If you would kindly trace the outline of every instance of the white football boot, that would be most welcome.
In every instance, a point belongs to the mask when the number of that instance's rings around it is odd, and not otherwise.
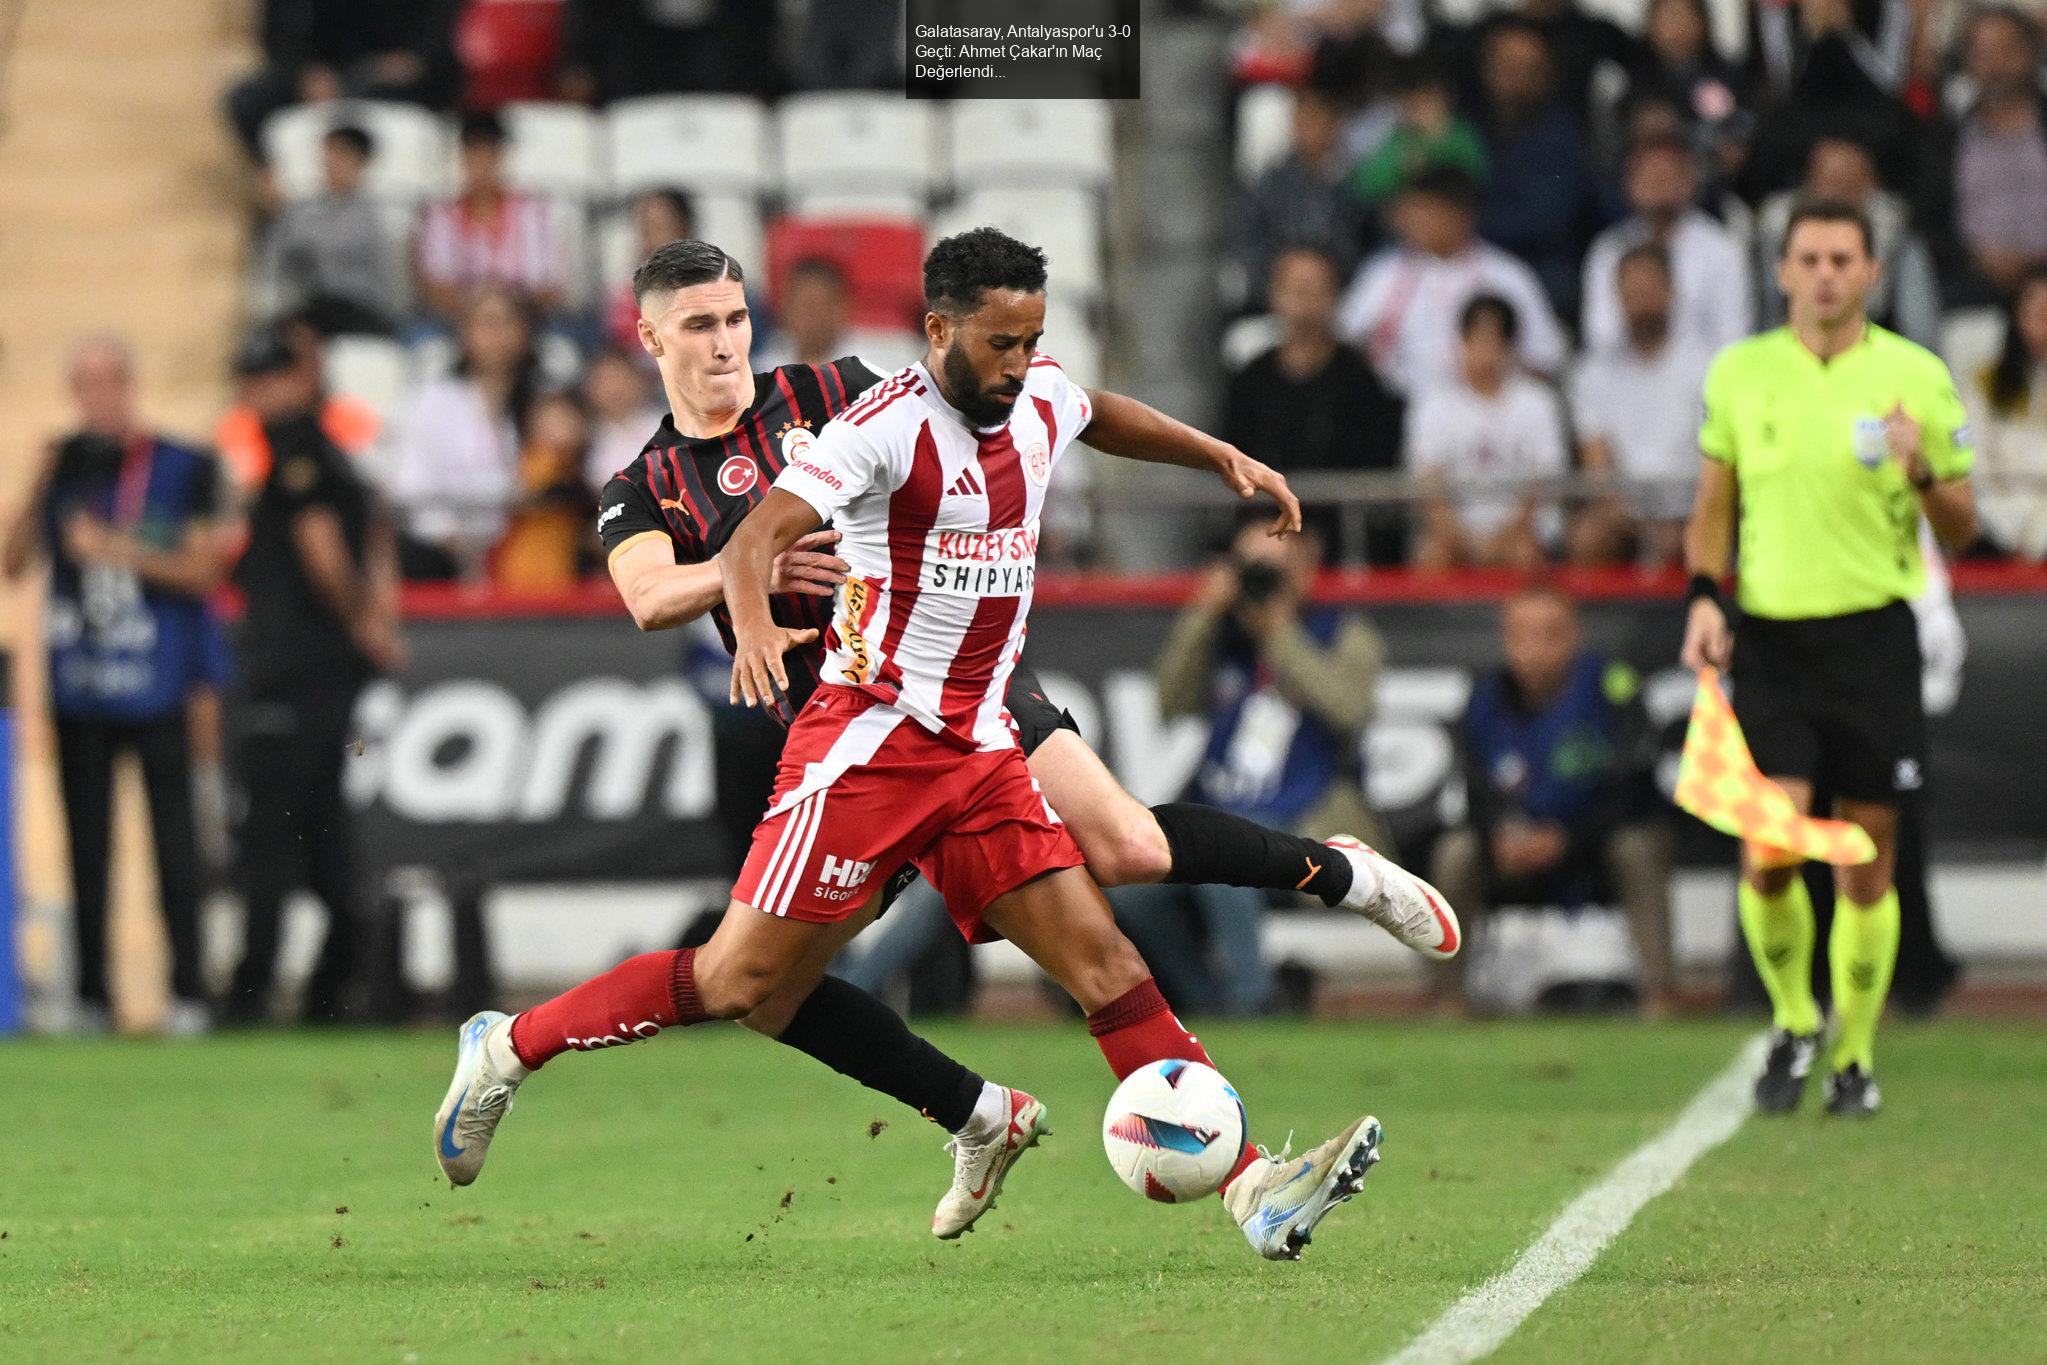
[[[994,1206],[1008,1171],[1042,1137],[1051,1133],[1044,1105],[1021,1090],[1005,1090],[1008,1111],[1006,1123],[998,1133],[980,1142],[956,1135],[945,1146],[956,1162],[952,1185],[938,1205],[932,1219],[932,1231],[938,1238],[951,1241],[971,1229],[978,1218]]]
[[[1461,928],[1454,910],[1434,887],[1354,837],[1343,835],[1325,842],[1351,860],[1354,874],[1352,886],[1340,904],[1385,929],[1404,945],[1436,960],[1454,957],[1462,943]]]
[[[1369,1170],[1380,1158],[1381,1126],[1375,1117],[1365,1116],[1331,1139],[1296,1160],[1262,1154],[1224,1191],[1224,1203],[1256,1251],[1268,1260],[1298,1260],[1314,1229],[1333,1207],[1357,1195]]]
[[[484,1011],[473,1016],[460,1027],[458,1057],[453,1079],[434,1122],[436,1156],[444,1173],[455,1187],[472,1183],[480,1173],[497,1125],[508,1110],[515,1092],[530,1072],[519,1063],[510,1043],[510,1017],[498,1011]]]

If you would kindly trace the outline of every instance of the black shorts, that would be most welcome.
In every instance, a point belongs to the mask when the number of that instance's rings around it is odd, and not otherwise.
[[[1893,804],[1923,784],[1926,742],[1921,683],[1922,663],[1914,614],[1906,603],[1895,602],[1882,608],[1832,617],[1792,620],[1744,617],[1737,626],[1732,663],[1733,708],[1758,767],[1765,776],[1801,778],[1844,798]]]

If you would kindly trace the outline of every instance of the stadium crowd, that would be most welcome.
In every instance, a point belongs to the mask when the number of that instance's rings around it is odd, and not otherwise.
[[[1227,315],[1222,435],[1288,474],[1357,471],[1405,478],[1367,510],[1364,558],[1425,572],[1472,566],[1675,564],[1697,462],[1697,391],[1715,348],[1783,317],[1773,267],[1791,205],[1802,193],[1852,201],[1869,213],[1884,268],[1872,316],[1948,356],[1973,415],[1985,537],[1970,553],[2047,558],[2047,119],[2039,25],[2028,10],[1883,0],[1794,0],[1755,8],[1745,55],[1722,50],[1703,0],[1652,0],[1634,31],[1560,0],[1516,0],[1459,25],[1407,0],[1283,0],[1253,7],[1234,44],[1237,200],[1217,275]],[[1079,186],[1010,193],[969,185],[955,144],[956,203],[935,210],[948,174],[894,143],[896,124],[857,129],[883,162],[803,198],[758,166],[742,181],[688,158],[741,129],[729,158],[762,160],[751,132],[779,116],[783,161],[793,161],[806,110],[836,120],[873,118],[894,82],[899,54],[891,0],[662,4],[617,0],[265,0],[261,67],[226,91],[225,110],[255,175],[247,341],[235,361],[243,391],[213,436],[242,502],[284,515],[313,495],[280,482],[279,412],[305,450],[333,448],[392,511],[389,563],[402,578],[549,591],[601,572],[593,497],[660,421],[659,388],[638,343],[630,267],[660,242],[702,233],[761,263],[754,368],[857,353],[894,366],[921,352],[913,269],[929,237],[983,217],[1023,233],[1051,224],[1056,319],[1046,346],[1096,379],[1108,121],[1100,107],[1037,143]],[[1167,707],[1218,720],[1201,795],[1228,803],[1234,764],[1297,761],[1311,770],[1273,819],[1315,828],[1332,799],[1363,806],[1340,762],[1370,712],[1371,687],[1273,686],[1296,714],[1285,755],[1247,753],[1263,713],[1226,676],[1313,676],[1324,654],[1343,654],[1352,679],[1376,673],[1379,643],[1364,622],[1307,607],[1297,581],[1340,542],[1321,506],[1305,562],[1219,569],[1159,665]],[[1633,820],[1638,771],[1552,794],[1557,813],[1532,821],[1483,805],[1465,839],[1438,853],[1438,878],[1491,896],[1495,881],[1622,882],[1654,997],[1668,989],[1667,852]],[[1630,722],[1600,699],[1601,660],[1576,654],[1568,603],[1537,595],[1506,626],[1502,676],[1464,726],[1472,754],[1545,706],[1582,707],[1620,735]],[[402,662],[364,526],[349,523],[363,589],[348,656],[363,677]],[[734,97],[741,121],[671,129],[660,170],[622,168],[638,115],[673,117],[680,94]],[[1188,995],[1246,1011],[1268,1007],[1278,986],[1256,958],[1188,964]],[[76,357],[83,435],[122,436],[134,418],[93,413],[93,384],[133,379],[111,341]],[[95,735],[83,817],[99,828],[104,750],[161,736]],[[198,1007],[188,896],[179,893],[179,997]],[[1165,909],[1128,896],[1132,924],[1170,911],[1237,923],[1213,898]],[[338,868],[259,870],[271,903],[293,878],[337,885]],[[249,962],[233,1011],[258,1014],[270,964]],[[114,554],[51,520],[48,538],[84,563]],[[1086,518],[1071,514],[1053,543],[1084,559]],[[103,914],[104,876],[84,874],[80,919]],[[275,781],[306,779],[274,750],[249,761]],[[92,446],[87,462],[118,479],[118,449]],[[338,958],[316,1007],[340,1011]],[[104,1003],[94,938],[84,999]],[[216,500],[194,493],[177,518],[210,517]],[[1068,127],[1100,129],[1100,149],[1065,142]],[[195,663],[192,693],[217,689],[220,674]],[[914,107],[916,137],[946,115]]]

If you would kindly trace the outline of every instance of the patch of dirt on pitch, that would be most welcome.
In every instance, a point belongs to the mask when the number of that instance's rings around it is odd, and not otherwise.
[[[886,1120],[878,1118],[871,1121],[867,1129],[868,1136],[871,1140],[877,1138],[889,1125]]]

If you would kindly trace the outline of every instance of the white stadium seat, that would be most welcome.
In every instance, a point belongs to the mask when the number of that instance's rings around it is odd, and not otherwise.
[[[602,118],[580,105],[555,102],[522,102],[505,105],[500,112],[510,136],[506,175],[516,187],[560,198],[588,202],[604,192],[604,127]]]
[[[293,199],[312,197],[322,189],[321,143],[329,127],[350,123],[366,129],[375,144],[365,183],[369,193],[394,200],[415,201],[448,193],[455,183],[453,141],[448,127],[432,113],[416,105],[382,101],[343,101],[325,104],[292,106],[271,117],[263,127],[263,144],[283,193]]]
[[[921,359],[927,343],[923,333],[904,329],[855,329],[847,334],[845,345],[849,353],[865,361],[880,373],[887,375]]]
[[[2002,311],[1994,306],[1951,310],[1942,318],[1938,351],[1953,375],[1971,379],[1997,360],[2002,348],[2004,329]]]
[[[1220,340],[1220,352],[1226,371],[1233,373],[1243,368],[1266,351],[1279,343],[1282,325],[1274,315],[1268,313],[1240,317],[1226,326]]]
[[[618,198],[666,186],[758,194],[768,185],[771,171],[769,116],[759,101],[736,95],[642,97],[618,101],[609,108],[607,133],[610,190]]]
[[[1053,297],[1047,304],[1044,333],[1039,349],[1055,358],[1072,381],[1085,386],[1102,384],[1105,379],[1102,369],[1102,345],[1097,331],[1080,308]]]
[[[1044,250],[1048,258],[1048,287],[1052,296],[1065,303],[1088,306],[1101,298],[1104,285],[1104,248],[1097,197],[1085,190],[1052,188],[988,188],[976,192],[955,205],[947,216],[950,232],[973,226],[992,226]]]
[[[740,262],[750,285],[759,283],[765,275],[764,232],[758,204],[746,195],[693,195],[697,232],[700,238],[714,243]],[[592,231],[600,302],[609,298],[610,290],[629,279],[641,262],[638,232],[628,211],[622,209],[601,217]]]
[[[1265,170],[1285,157],[1291,145],[1295,94],[1289,86],[1268,83],[1250,86],[1239,95],[1236,106],[1235,170],[1239,182],[1250,183]]]
[[[919,217],[941,177],[937,106],[877,92],[798,94],[784,100],[777,115],[783,198],[796,201],[818,192],[845,191],[896,193],[905,196]]]
[[[830,189],[812,193],[798,193],[787,200],[788,211],[795,216],[808,219],[903,219],[920,220],[926,216],[927,208],[924,196],[907,191]]]
[[[567,271],[564,292],[564,306],[571,311],[582,311],[595,306],[593,249],[587,208],[580,198],[565,196],[548,196],[549,212],[561,240],[567,261]]]
[[[412,388],[411,365],[404,347],[395,341],[379,337],[343,335],[328,339],[322,351],[323,383],[331,393],[359,399],[375,411],[387,427],[402,416]]]
[[[1060,183],[1095,188],[1106,186],[1113,177],[1112,123],[1109,104],[1093,100],[961,100],[953,104],[950,130],[952,179],[962,191],[985,185],[1009,185],[1027,181]]]

